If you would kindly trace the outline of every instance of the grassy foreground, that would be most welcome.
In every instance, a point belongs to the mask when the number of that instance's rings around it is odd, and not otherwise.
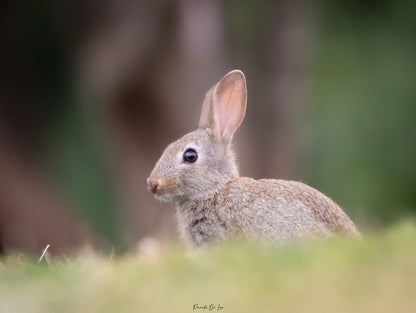
[[[362,240],[338,240],[326,242],[318,242],[281,248],[265,247],[252,244],[227,244],[190,256],[181,249],[164,247],[158,258],[152,261],[141,261],[131,256],[108,258],[86,255],[71,260],[42,263],[19,256],[13,256],[0,259],[0,312],[199,312],[209,312],[212,303],[211,312],[315,312],[319,313],[330,312],[416,312],[416,225],[404,224],[376,236],[371,236]]]

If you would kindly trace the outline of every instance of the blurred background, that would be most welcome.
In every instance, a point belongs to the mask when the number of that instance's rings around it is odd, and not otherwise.
[[[246,119],[235,137],[243,176],[300,180],[320,190],[338,202],[364,232],[385,227],[399,220],[414,216],[416,212],[416,57],[416,10],[413,2],[404,0],[366,1],[243,0],[211,1],[123,0],[43,1],[17,0],[1,2],[0,16],[2,48],[0,54],[0,252],[19,251],[38,254],[49,243],[53,253],[71,253],[86,245],[105,250],[123,251],[134,249],[142,238],[152,236],[167,241],[177,241],[173,207],[156,202],[146,190],[145,180],[165,146],[173,140],[196,127],[205,92],[228,71],[237,68],[245,71],[248,87],[248,105]]]

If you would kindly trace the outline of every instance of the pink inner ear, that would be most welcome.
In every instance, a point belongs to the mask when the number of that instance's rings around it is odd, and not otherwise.
[[[226,88],[220,93],[219,100],[220,104],[218,107],[218,111],[220,126],[221,133],[223,133],[228,124],[232,123],[233,116],[237,113],[236,110],[238,110],[238,99],[234,99],[236,98],[234,88],[235,90],[235,82],[227,84]]]
[[[225,131],[227,131],[228,135],[232,135],[237,129],[241,123],[244,117],[246,96],[245,81],[242,79],[235,79],[235,77],[230,77],[229,81],[224,81],[218,86],[217,95],[217,110],[220,129],[221,134],[224,135]]]

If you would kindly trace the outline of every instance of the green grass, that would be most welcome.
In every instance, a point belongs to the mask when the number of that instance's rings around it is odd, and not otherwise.
[[[191,255],[178,247],[162,247],[159,256],[151,261],[144,261],[132,256],[124,256],[112,258],[93,255],[84,255],[64,261],[39,262],[20,255],[11,256],[0,259],[0,312],[192,312],[194,304],[202,305],[219,304],[224,307],[220,312],[315,312],[319,313],[330,312],[416,312],[416,224],[406,223],[379,234],[366,237],[362,240],[337,240],[296,245],[278,248],[246,244],[229,243]],[[193,312],[210,312],[200,309]]]

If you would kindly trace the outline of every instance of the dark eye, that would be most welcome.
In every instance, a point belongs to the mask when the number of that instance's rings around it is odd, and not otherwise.
[[[188,149],[184,152],[183,157],[183,161],[186,163],[192,163],[196,162],[196,161],[198,157],[197,152],[193,149]]]

